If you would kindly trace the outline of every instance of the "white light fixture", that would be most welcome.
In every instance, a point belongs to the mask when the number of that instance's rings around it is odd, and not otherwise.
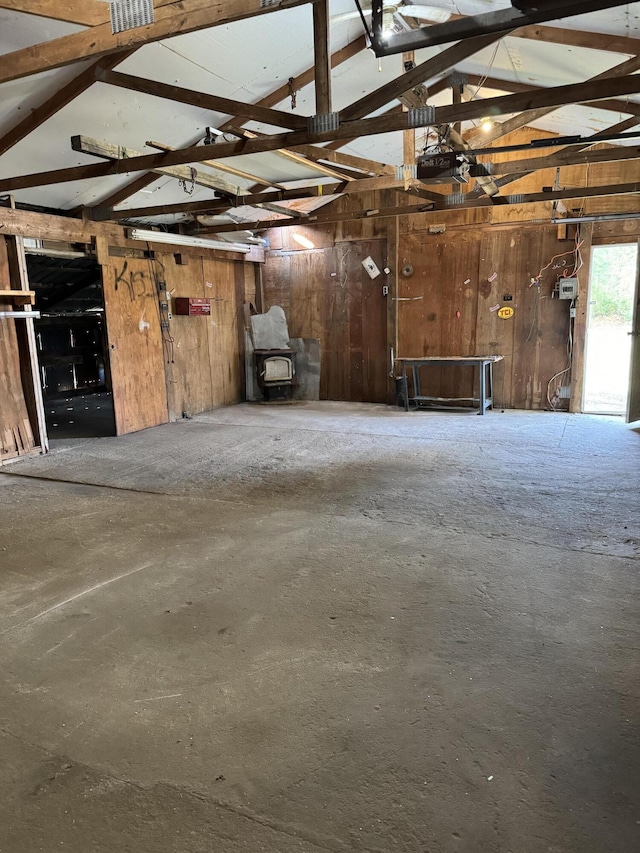
[[[383,35],[391,35],[395,28],[395,22],[394,15],[396,10],[395,6],[383,8],[382,19],[382,25]]]
[[[492,119],[486,118],[481,120],[481,129],[486,133],[490,132],[493,128],[493,124]]]
[[[129,239],[152,243],[163,243],[178,246],[221,250],[225,251],[246,253],[250,252],[252,247],[243,243],[234,243],[221,240],[212,240],[167,232],[131,228],[128,233]]]

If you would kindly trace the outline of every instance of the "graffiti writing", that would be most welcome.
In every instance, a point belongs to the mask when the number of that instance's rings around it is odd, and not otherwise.
[[[115,277],[114,288],[117,292],[120,285],[124,285],[127,289],[128,295],[131,302],[135,302],[137,298],[144,298],[147,294],[147,285],[146,276],[143,271],[137,271],[129,270],[128,260],[125,260],[121,270],[115,269],[114,274]]]

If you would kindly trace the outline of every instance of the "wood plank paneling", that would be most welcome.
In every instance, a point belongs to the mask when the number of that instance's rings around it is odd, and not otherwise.
[[[212,396],[212,407],[234,404],[240,402],[241,396],[240,353],[238,330],[242,321],[241,313],[243,305],[237,305],[235,267],[235,262],[231,260],[225,261],[203,260],[205,295],[211,299],[211,315],[207,320]]]
[[[504,355],[506,360],[496,365],[494,378],[496,405],[529,409],[545,408],[547,383],[553,375],[567,366],[566,348],[569,326],[569,303],[551,298],[552,289],[562,269],[551,264],[542,276],[540,289],[531,286],[531,279],[557,254],[573,250],[574,240],[558,241],[556,227],[543,228],[446,232],[440,235],[411,232],[400,237],[399,267],[412,264],[414,271],[409,278],[399,277],[399,294],[407,300],[399,302],[398,316],[399,354],[406,357],[460,355]],[[435,395],[465,398],[477,395],[474,376],[463,367],[430,368],[429,391]],[[511,319],[500,319],[497,309],[511,305],[515,313]]]
[[[0,464],[6,460],[29,452],[34,449],[35,444],[29,420],[28,412],[22,383],[20,354],[15,320],[8,318],[0,318]],[[0,237],[0,289],[11,289],[8,254],[5,238]],[[17,306],[10,300],[0,299],[0,311],[12,311]]]
[[[164,356],[167,372],[167,388],[170,420],[176,420],[186,413],[190,415],[209,410],[213,407],[208,328],[209,318],[202,316],[179,316],[174,313],[170,325],[170,335],[166,335]],[[157,271],[165,279],[172,301],[177,297],[204,297],[210,295],[210,289],[205,287],[202,258],[190,257],[187,264],[177,264],[172,254],[157,256],[155,263],[162,267]]]
[[[475,338],[479,241],[475,235],[455,234],[426,238],[423,234],[402,237],[400,243],[400,274],[398,282],[399,301],[398,306],[398,354],[403,357],[446,355],[475,355]],[[456,389],[456,396],[471,396],[473,392],[473,371],[461,366],[430,366],[423,370],[424,388],[437,397],[449,395],[452,388]],[[407,276],[402,273],[409,266],[413,267],[413,273]]]
[[[372,281],[362,267],[362,260],[370,254],[381,271],[386,265],[386,243],[380,239],[339,244],[332,250],[312,250],[270,255],[265,270],[265,310],[274,305],[280,305],[286,313],[291,337],[318,338],[321,344],[321,399],[367,402],[386,402],[388,393],[387,304],[381,290],[387,279],[384,273]]]
[[[153,262],[135,258],[109,257],[106,265],[102,267],[105,310],[117,435],[121,435],[168,422],[168,407],[165,380],[163,346],[158,297]]]

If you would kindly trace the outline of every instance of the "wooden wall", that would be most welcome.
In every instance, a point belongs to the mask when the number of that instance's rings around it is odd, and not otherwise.
[[[103,287],[108,346],[116,427],[117,435],[133,432],[164,423],[168,421],[167,397],[163,364],[163,344],[159,310],[158,293],[153,265],[148,259],[131,257],[109,257],[102,267]]]
[[[526,409],[546,408],[547,382],[567,365],[567,344],[569,332],[569,302],[551,298],[551,292],[562,267],[553,264],[542,274],[540,289],[530,283],[555,255],[574,251],[574,239],[558,240],[556,227],[540,228],[451,232],[435,236],[425,232],[400,235],[401,266],[413,266],[413,273],[407,277],[400,275],[398,289],[400,300],[398,306],[399,354],[405,357],[444,355],[503,355],[506,359],[494,369],[496,405]],[[430,368],[430,393],[439,396],[472,397],[473,387],[471,371],[461,367]],[[497,311],[504,306],[512,307],[515,313],[511,319],[500,319]],[[573,254],[556,259],[556,264],[572,260]]]
[[[362,260],[371,255],[381,272],[387,265],[387,248],[385,240],[377,239],[331,245],[331,238],[325,239],[326,231],[314,235],[314,244],[330,243],[327,247],[295,251],[289,241],[291,236],[282,229],[271,244],[286,246],[287,250],[271,251],[266,267],[263,286],[265,309],[279,304],[286,312],[290,337],[319,338],[321,348],[320,399],[366,402],[386,402],[388,398],[390,361],[387,343],[387,298],[382,289],[388,282],[384,272],[372,280],[362,267]]]
[[[255,298],[253,264],[222,258],[209,258],[156,252],[152,259],[134,257],[115,248],[102,259],[114,402],[118,434],[134,431],[222,406],[239,402],[242,397],[243,367],[242,307],[246,297]],[[178,316],[174,312],[170,320],[160,306],[168,291],[172,308],[176,297],[203,297],[210,300],[211,316]]]
[[[174,298],[178,296],[205,297],[211,300],[211,316],[173,316],[170,329],[172,358],[167,364],[170,418],[181,418],[183,411],[192,414],[239,402],[241,395],[241,311],[244,298],[244,265],[236,261],[190,258],[187,265],[176,264],[173,254],[164,259],[167,286]],[[235,292],[239,286],[238,275],[242,282],[240,293]]]
[[[21,367],[21,354],[15,320],[8,318],[0,318],[0,463],[33,450],[35,443],[29,416]],[[0,290],[12,289],[9,260],[6,239],[0,235]],[[0,311],[13,311],[16,307],[12,300],[0,298]]]

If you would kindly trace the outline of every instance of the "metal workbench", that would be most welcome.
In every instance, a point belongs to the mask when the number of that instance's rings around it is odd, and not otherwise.
[[[411,403],[417,407],[424,405],[433,408],[446,408],[455,403],[462,403],[466,402],[479,407],[478,414],[483,415],[487,409],[493,407],[493,364],[504,359],[502,355],[459,357],[453,356],[410,358],[396,358],[401,371],[401,387],[405,410],[409,411]],[[458,366],[460,365],[470,366],[478,371],[478,382],[479,396],[467,398],[439,397],[422,394],[420,376],[420,368],[427,366]],[[409,396],[409,387],[408,374],[411,370],[413,396]]]

